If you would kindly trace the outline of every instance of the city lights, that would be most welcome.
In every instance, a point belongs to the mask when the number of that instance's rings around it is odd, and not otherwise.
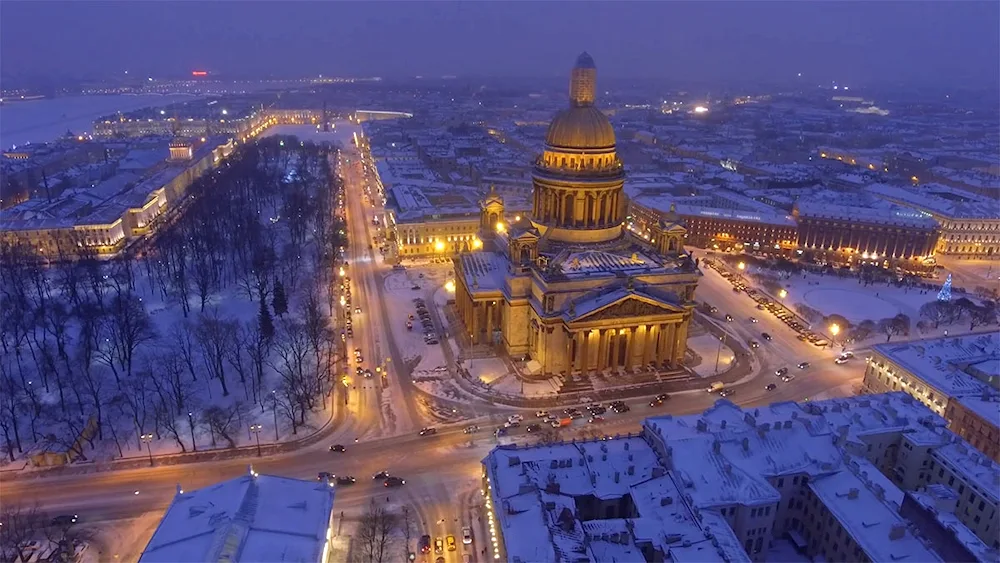
[[[497,222],[495,228],[497,233],[503,233],[507,230],[506,229],[505,225],[501,222]]]
[[[456,289],[456,286],[454,281],[452,280],[448,280],[445,284],[445,289],[450,293],[454,293]]]
[[[703,106],[698,106],[694,108],[694,112],[699,114],[708,112],[709,111],[707,107]]]
[[[745,266],[746,267],[744,262],[739,262],[737,268],[742,271],[745,270]]]
[[[445,242],[439,240],[435,242],[434,247],[436,251],[441,252],[445,250]]]
[[[787,297],[787,290],[783,288],[779,291],[779,297],[783,299]]]

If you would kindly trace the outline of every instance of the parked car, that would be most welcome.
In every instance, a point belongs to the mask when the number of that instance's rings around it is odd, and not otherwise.
[[[528,424],[526,427],[526,432],[532,433],[537,432],[541,430],[541,425],[537,423],[531,423],[533,424]]]
[[[452,535],[448,535],[446,539],[446,543],[448,551],[457,551],[457,545],[456,538]]]
[[[431,548],[431,537],[425,534],[421,536],[418,544],[420,553],[425,554],[429,553]]]
[[[536,411],[536,417],[539,418],[545,418],[549,416],[549,412],[545,410],[538,410],[540,411]]]

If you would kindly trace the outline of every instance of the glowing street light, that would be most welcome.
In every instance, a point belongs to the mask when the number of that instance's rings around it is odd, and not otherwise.
[[[481,249],[483,245],[483,241],[478,238],[473,238],[471,247],[475,250]]]
[[[787,293],[786,289],[782,288],[779,292],[779,297],[783,299],[787,297]]]
[[[346,273],[345,269],[342,267],[340,267],[339,272],[339,276],[341,277],[345,277]]]
[[[456,289],[456,286],[454,281],[452,280],[448,280],[445,284],[445,289],[450,293],[454,293]]]
[[[151,452],[151,448],[150,444],[154,437],[153,434],[142,434],[140,438],[147,445],[147,449],[149,457],[149,461],[151,468],[154,464],[153,459]]]
[[[840,328],[838,324],[835,323],[830,326],[830,330],[832,335],[835,336],[840,333]]]
[[[739,270],[744,271],[746,266],[744,262],[740,261],[737,266]]]
[[[434,247],[436,251],[441,252],[445,250],[445,244],[443,241],[439,240],[435,243]]]
[[[497,222],[495,228],[497,233],[503,233],[507,230],[506,229],[505,225],[501,222]]]
[[[262,429],[262,424],[254,424],[249,426],[249,431],[256,436],[256,440],[258,457],[262,457],[259,435]]]

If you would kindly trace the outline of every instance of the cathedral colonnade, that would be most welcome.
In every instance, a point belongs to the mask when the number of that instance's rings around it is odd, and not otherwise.
[[[455,305],[458,314],[468,332],[472,345],[491,343],[493,331],[500,329],[501,325],[502,298],[494,298],[474,300],[466,289],[462,287],[456,293]]]
[[[682,361],[686,350],[687,322],[680,320],[670,322],[640,323],[630,327],[618,328],[589,328],[569,330],[567,344],[567,355],[573,370],[580,371],[602,370],[620,368],[628,369],[647,366],[652,363],[658,366],[667,365],[671,368],[677,368]]]
[[[623,222],[623,211],[625,204],[621,190],[613,188],[607,189],[587,189],[571,188],[563,189],[547,187],[535,190],[533,204],[534,217],[542,223],[557,225],[566,228],[604,228],[619,225]]]

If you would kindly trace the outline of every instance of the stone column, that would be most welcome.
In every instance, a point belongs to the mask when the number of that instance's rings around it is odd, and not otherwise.
[[[675,361],[678,365],[683,361],[686,350],[687,329],[689,320],[686,319],[677,325],[677,330],[674,345],[674,355]]]
[[[627,329],[627,337],[625,354],[624,367],[627,369],[631,368],[633,364],[634,342],[636,329],[633,327]]]
[[[664,341],[664,355],[671,368],[675,368],[676,366],[674,359],[674,346],[676,338],[676,329],[677,327],[676,323],[671,323],[666,326],[668,327],[666,337]]]
[[[580,342],[581,342],[579,351],[580,359],[580,369],[584,372],[588,371],[589,363],[589,344],[590,330],[585,329],[580,332]]]
[[[493,323],[493,312],[494,306],[489,303],[484,304],[485,311],[486,321],[485,325],[487,342],[490,343],[492,342]]]
[[[644,343],[643,347],[642,366],[645,368],[652,359],[656,341],[653,329],[654,325],[645,325]]]
[[[607,330],[603,329],[598,329],[598,339],[597,337],[598,345],[597,364],[596,368],[598,372],[605,369],[607,360]]]

